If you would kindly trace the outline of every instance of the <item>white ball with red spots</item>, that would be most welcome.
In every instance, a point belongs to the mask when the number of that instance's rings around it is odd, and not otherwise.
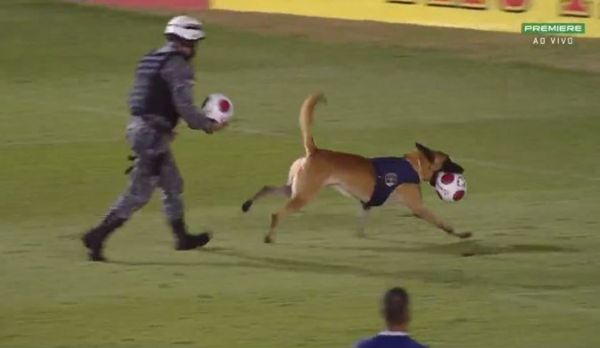
[[[436,182],[435,188],[438,195],[442,200],[449,202],[454,202],[459,201],[464,198],[467,190],[467,184],[464,176],[460,174],[452,173],[440,172],[437,177]]]
[[[213,93],[208,96],[203,103],[202,110],[207,117],[219,123],[229,122],[234,114],[234,107],[232,101],[226,96],[222,94],[218,93]]]

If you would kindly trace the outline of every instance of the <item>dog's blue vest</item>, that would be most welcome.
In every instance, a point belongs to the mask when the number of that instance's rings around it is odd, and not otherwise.
[[[407,183],[420,184],[420,179],[418,174],[407,159],[396,157],[383,157],[381,158],[372,158],[371,161],[374,167],[376,178],[376,184],[372,196],[368,202],[363,202],[364,209],[368,209],[374,206],[380,206],[385,203],[390,195],[399,185]]]

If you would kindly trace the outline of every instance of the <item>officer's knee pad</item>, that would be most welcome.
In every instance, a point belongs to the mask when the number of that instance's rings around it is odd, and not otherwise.
[[[132,194],[130,194],[130,198],[134,205],[139,208],[140,207],[144,206],[150,199],[152,194],[152,190],[148,192],[140,192]]]
[[[162,166],[164,161],[165,157],[164,155],[154,155],[152,156],[145,156],[138,159],[137,167],[141,170],[142,175],[150,177],[156,177],[160,175]]]
[[[184,185],[183,180],[180,176],[174,176],[167,179],[165,179],[169,181],[165,184],[167,185],[162,186],[163,192],[165,196],[180,196],[183,192]]]

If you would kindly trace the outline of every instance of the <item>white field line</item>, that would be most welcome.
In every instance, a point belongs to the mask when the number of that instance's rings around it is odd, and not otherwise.
[[[266,130],[256,129],[245,127],[234,127],[230,131],[241,133],[255,135],[264,135],[282,137],[291,137],[291,135],[283,132],[271,131]],[[106,116],[111,116],[119,115],[123,113],[122,111],[113,110],[109,110],[101,108],[86,106],[74,106],[69,109],[78,112],[91,113]]]
[[[293,137],[289,134],[281,132],[255,129],[244,127],[237,127],[230,130],[237,133],[240,133],[254,135],[263,135],[281,137],[285,137],[289,138]],[[298,137],[300,140],[300,135]]]
[[[122,137],[106,138],[95,138],[65,139],[41,140],[36,139],[26,140],[8,141],[4,143],[0,143],[0,148],[9,148],[18,146],[37,145],[56,145],[75,144],[98,143],[108,143],[124,139],[124,134]],[[98,115],[114,117],[123,113],[119,111],[113,111],[101,108],[86,106],[76,105],[68,108],[71,111],[78,113],[98,114]],[[123,129],[125,129],[127,118],[123,116]]]
[[[481,160],[470,158],[459,158],[457,162],[463,162],[472,163],[482,167],[499,169],[536,175],[555,176],[567,177],[578,180],[582,180],[596,182],[600,181],[600,177],[589,176],[578,174],[574,174],[551,170],[530,168],[520,166],[516,166],[493,161]],[[0,148],[12,147],[23,145],[47,145],[64,144],[87,143],[103,143],[116,141],[122,138],[104,139],[98,139],[74,140],[65,140],[39,141],[35,140],[27,141],[19,141],[0,144]],[[292,135],[287,133],[264,130],[242,127],[237,127],[232,129],[233,132],[246,134],[261,135],[283,137],[292,137]],[[122,113],[118,111],[112,111],[101,108],[77,105],[70,108],[72,110],[78,112],[83,112],[99,114],[105,116],[114,116]]]
[[[34,140],[36,139],[21,141],[9,141],[5,143],[0,143],[0,149],[5,148],[9,148],[21,146],[26,146],[30,145],[33,146],[46,145],[50,146],[55,145],[78,144],[104,143],[108,143],[122,140],[125,141],[125,135],[119,137],[109,138],[64,139],[44,140]],[[246,134],[271,136],[282,137],[288,137],[289,135],[284,133],[265,131],[243,128],[232,129],[233,132]]]
[[[482,167],[492,168],[537,175],[554,176],[559,176],[571,178],[577,180],[581,180],[595,182],[600,182],[600,177],[586,176],[584,175],[565,173],[557,171],[544,170],[540,170],[503,164],[498,162],[484,161],[464,158],[460,158],[457,162],[470,162]],[[116,138],[76,139],[56,139],[48,141],[39,140],[17,141],[12,141],[5,143],[0,143],[0,148],[7,148],[31,145],[55,145],[78,144],[103,143],[108,143],[123,140],[123,137],[114,137]],[[265,131],[243,128],[238,128],[232,131],[245,134],[273,136],[280,137],[290,137],[290,135],[284,133]]]
[[[88,138],[84,139],[57,139],[46,141],[40,140],[18,141],[11,141],[6,143],[0,144],[0,148],[7,148],[32,145],[32,146],[47,145],[51,146],[52,145],[76,144],[107,143],[124,140],[124,135],[123,137],[113,138],[100,138],[92,139]]]
[[[559,312],[572,314],[575,313],[581,313],[590,315],[594,317],[600,317],[600,308],[592,308],[574,304],[568,304],[568,303],[529,297],[527,296],[534,296],[534,292],[531,295],[525,296],[521,294],[495,294],[494,297],[501,300],[505,300],[519,304],[533,305]]]
[[[565,289],[532,290],[516,292],[512,292],[511,295],[524,296],[547,295],[558,295],[567,294],[569,295],[585,293],[598,293],[600,290],[600,286],[585,286],[579,287]]]
[[[459,163],[463,162],[472,163],[482,167],[492,168],[524,173],[529,174],[535,175],[556,176],[568,177],[573,179],[591,181],[595,182],[600,181],[600,177],[587,176],[585,175],[568,173],[557,171],[551,170],[530,168],[524,167],[505,164],[499,162],[480,160],[469,158],[460,158],[456,160]]]
[[[106,143],[124,140],[124,134],[122,137],[108,138],[102,138],[68,139],[40,140],[31,139],[33,140],[17,141],[9,141],[4,143],[0,143],[0,148],[7,148],[30,145],[34,146],[39,145],[55,145],[76,144],[99,143]],[[237,128],[232,130],[233,132],[254,135],[260,135],[282,137],[290,137],[289,135],[284,133],[258,130],[246,128]]]
[[[111,117],[124,115],[124,112],[121,110],[108,110],[104,108],[93,107],[89,106],[73,106],[69,108],[71,111],[96,114],[104,116],[111,116]],[[123,118],[124,122],[126,122],[128,117],[126,113],[125,114]]]
[[[541,170],[504,164],[499,162],[485,161],[467,158],[460,158],[457,162],[463,162],[472,163],[482,167],[492,168],[505,170],[535,175],[556,176],[568,177],[577,180],[581,180],[595,182],[600,182],[600,177],[587,176],[578,174],[563,173],[563,172],[547,170]],[[0,144],[0,148],[7,148],[31,145],[54,145],[77,144],[100,143],[108,143],[123,140],[123,137],[113,137],[115,138],[75,139],[56,139],[48,141],[39,140],[17,141],[11,141],[6,143]],[[291,137],[291,135],[285,133],[259,130],[247,128],[236,128],[231,131],[245,134],[284,137]]]

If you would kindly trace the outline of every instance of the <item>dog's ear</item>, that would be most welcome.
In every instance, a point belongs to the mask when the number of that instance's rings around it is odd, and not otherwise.
[[[415,142],[416,147],[429,161],[433,163],[435,160],[435,152],[429,148],[417,142],[416,144]]]
[[[464,172],[464,168],[458,164],[454,162],[449,158],[444,162],[444,163],[442,167],[442,171],[454,173],[463,174]]]

